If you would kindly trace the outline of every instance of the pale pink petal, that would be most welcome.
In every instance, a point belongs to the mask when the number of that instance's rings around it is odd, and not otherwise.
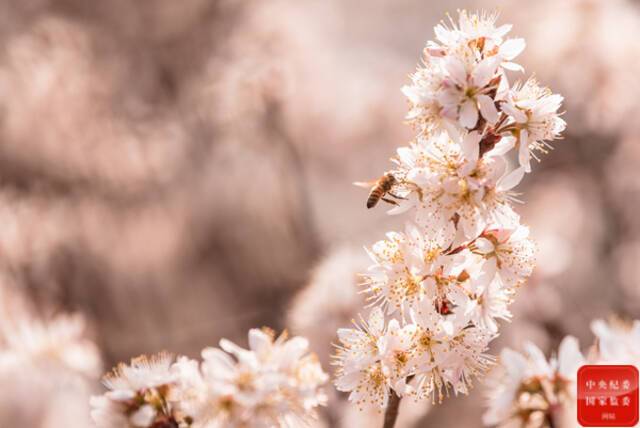
[[[251,329],[249,332],[249,345],[251,350],[256,352],[260,354],[271,346],[272,342],[271,337],[263,331],[259,329]]]
[[[527,123],[527,117],[525,113],[510,103],[508,102],[506,103],[502,103],[501,108],[503,112],[514,118],[516,122],[521,123]]]
[[[488,152],[484,155],[485,157],[502,156],[508,152],[514,147],[516,140],[514,137],[503,137],[494,147],[493,149]]]
[[[567,336],[562,341],[559,347],[558,355],[559,373],[566,379],[572,380],[576,378],[578,368],[585,363],[584,358],[580,350],[578,340],[572,336]]]
[[[524,168],[527,173],[531,172],[530,159],[531,156],[528,145],[528,131],[524,128],[520,133],[520,138],[519,145],[520,143],[519,152],[519,164]]]
[[[478,238],[475,242],[475,246],[477,250],[478,251],[483,254],[487,254],[493,252],[494,250],[494,245],[488,239],[484,238]]]
[[[476,67],[472,74],[472,81],[475,87],[480,88],[486,86],[495,75],[498,64],[496,57],[487,57],[480,62]]]
[[[413,202],[409,200],[400,200],[397,205],[394,206],[389,210],[387,212],[388,215],[398,215],[406,212],[410,210],[414,206],[414,202]]]
[[[533,371],[532,375],[544,375],[550,377],[552,373],[552,369],[543,353],[537,346],[530,342],[526,342],[525,345],[525,349],[530,359],[531,363],[531,367]]]
[[[487,95],[481,94],[476,97],[478,102],[479,107],[483,117],[491,124],[495,124],[498,120],[498,112],[495,106],[494,100]]]
[[[518,56],[525,48],[526,44],[524,39],[519,38],[515,39],[508,39],[500,46],[499,51],[499,55],[503,58],[507,60],[511,60]]]
[[[382,311],[379,307],[376,307],[371,310],[368,321],[368,326],[371,333],[377,336],[379,336],[383,333],[384,329],[384,315]]]
[[[524,72],[524,67],[523,67],[519,64],[512,62],[504,62],[500,65],[505,69],[516,72]]]
[[[477,162],[479,155],[479,142],[482,136],[476,131],[468,133],[461,141],[460,144],[465,157],[469,161],[474,164]]]
[[[498,181],[497,186],[497,191],[506,191],[510,190],[520,183],[525,173],[525,168],[521,167],[514,170],[507,174]]]
[[[495,29],[494,34],[497,37],[502,37],[508,33],[511,30],[512,26],[511,24],[504,24],[499,27]]]
[[[478,111],[474,101],[472,100],[466,100],[462,105],[460,109],[460,115],[459,120],[461,125],[467,128],[471,129],[475,127],[478,119]]]
[[[359,371],[354,372],[337,377],[335,382],[336,388],[340,391],[350,391],[354,390],[357,386],[360,380],[361,375]]]
[[[467,75],[464,64],[457,58],[452,56],[446,59],[445,67],[451,77],[457,84],[462,85],[466,84]]]
[[[526,358],[521,354],[508,348],[504,348],[500,355],[500,359],[502,364],[505,368],[510,377],[515,380],[517,379],[521,379],[526,375],[527,362]]]

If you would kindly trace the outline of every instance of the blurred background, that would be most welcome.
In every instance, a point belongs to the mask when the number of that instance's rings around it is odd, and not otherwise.
[[[390,167],[388,158],[414,135],[403,119],[408,105],[399,90],[417,64],[434,25],[457,8],[500,10],[502,23],[514,23],[511,36],[526,38],[527,46],[519,61],[544,84],[565,96],[566,135],[520,187],[525,204],[517,207],[540,247],[536,272],[513,306],[514,322],[503,326],[493,352],[531,340],[550,353],[566,333],[576,335],[584,348],[591,344],[590,319],[614,315],[640,319],[640,286],[636,271],[640,258],[640,101],[640,2],[631,0],[447,1],[297,1],[169,0],[88,2],[84,0],[1,0],[0,5],[0,385],[0,426],[89,428],[88,395],[102,390],[98,380],[103,371],[138,354],[167,350],[192,356],[225,336],[245,347],[248,328],[265,325],[307,336],[327,371],[336,327],[348,325],[362,305],[354,277],[369,264],[362,249],[402,224],[402,220],[365,207],[366,192],[350,182],[372,179]],[[469,397],[452,399],[433,407],[403,402],[401,427],[450,426],[479,427],[484,395],[480,385]],[[332,402],[318,426],[335,427],[372,426],[381,415],[357,411],[329,387]]]

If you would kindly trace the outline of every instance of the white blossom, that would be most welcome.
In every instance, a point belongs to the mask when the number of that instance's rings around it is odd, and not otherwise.
[[[315,355],[308,352],[308,341],[301,337],[288,338],[285,332],[277,338],[271,330],[252,329],[249,333],[249,349],[244,349],[225,339],[220,340],[220,348],[207,348],[202,351],[202,363],[182,356],[174,364],[172,355],[164,353],[149,358],[142,357],[132,360],[131,365],[120,364],[103,381],[109,391],[101,396],[91,397],[92,416],[97,425],[104,428],[141,427],[218,428],[236,427],[289,428],[307,426],[316,418],[316,407],[326,405],[326,397],[321,386],[328,380]]]
[[[169,400],[169,392],[175,385],[176,378],[170,369],[174,357],[166,352],[150,357],[142,356],[132,360],[130,365],[120,364],[110,373],[104,377],[103,382],[109,391],[100,396],[91,397],[91,405],[93,409],[91,415],[97,426],[106,428],[141,427],[150,427],[157,423],[167,423],[176,421],[176,415],[173,407]]]
[[[563,100],[562,95],[554,94],[547,88],[540,87],[535,79],[529,79],[523,85],[514,87],[506,97],[506,102],[502,104],[502,110],[510,116],[512,133],[517,141],[519,163],[527,172],[531,172],[530,159],[537,151],[546,153],[550,147],[547,142],[558,138],[560,133],[566,128],[566,123],[559,115],[558,111]]]
[[[349,399],[361,406],[373,404],[381,408],[386,407],[390,393],[394,390],[404,390],[406,377],[411,374],[411,368],[408,364],[414,335],[414,325],[408,325],[401,328],[397,320],[393,320],[386,326],[384,315],[380,308],[374,308],[367,321],[362,320],[355,328],[344,328],[338,330],[338,336],[341,343],[335,356],[335,363],[338,367],[337,390],[350,392]]]
[[[558,406],[567,405],[576,400],[576,379],[578,368],[586,362],[580,351],[577,339],[571,336],[566,336],[561,343],[557,357],[547,360],[541,350],[531,343],[525,345],[526,355],[521,354],[508,348],[503,349],[500,356],[501,373],[494,381],[489,394],[488,409],[483,416],[483,423],[488,426],[509,427],[544,427],[553,426]]]
[[[183,358],[179,359],[172,369],[178,376],[176,398],[183,413],[188,416],[194,428],[237,427],[251,426],[260,427],[289,427],[306,426],[315,416],[315,408],[326,404],[326,397],[321,388],[327,378],[315,356],[308,353],[308,341],[301,337],[287,338],[286,333],[276,338],[270,330],[251,329],[249,333],[249,349],[244,349],[225,339],[221,340],[220,348],[207,348],[202,351],[203,362],[199,366],[196,361]]]
[[[474,246],[477,251],[489,258],[493,258],[497,266],[500,277],[506,286],[514,286],[518,285],[531,275],[535,262],[535,258],[536,246],[529,237],[529,229],[525,226],[520,225],[513,229],[499,228],[486,230],[479,238],[474,241]]]
[[[499,320],[511,320],[510,306],[520,285],[533,273],[535,247],[513,206],[519,196],[514,190],[530,169],[530,153],[545,150],[547,142],[558,137],[565,125],[558,113],[562,97],[538,86],[531,78],[523,85],[510,86],[507,71],[523,71],[522,67],[513,62],[526,46],[523,39],[505,38],[512,26],[496,24],[497,14],[459,12],[459,19],[435,26],[436,41],[426,43],[423,62],[402,90],[411,103],[407,119],[418,129],[418,135],[407,147],[398,147],[393,169],[384,175],[393,179],[388,192],[394,205],[389,214],[410,214],[402,232],[390,232],[367,250],[374,264],[362,276],[362,289],[371,308],[369,319],[353,329],[338,329],[337,389],[350,392],[350,399],[361,407],[370,403],[385,408],[391,394],[442,401],[446,395],[468,393],[474,378],[483,374],[494,361],[486,352],[491,341],[499,334]],[[509,380],[500,395],[505,406],[511,406],[522,380],[541,377],[567,385],[571,378],[566,350],[576,348],[568,338],[557,361],[548,362],[537,348],[529,345],[527,359],[505,350],[503,360],[513,359]],[[489,419],[500,421],[505,417],[499,405]],[[510,157],[520,159],[513,168]]]
[[[481,137],[476,131],[463,135],[457,134],[455,141],[445,132],[436,138],[428,139],[420,138],[408,148],[399,148],[396,160],[400,173],[421,189],[421,197],[409,197],[401,202],[391,213],[400,213],[413,207],[417,208],[416,221],[423,225],[430,225],[434,231],[447,226],[448,222],[454,220],[458,222],[465,237],[470,238],[476,237],[491,224],[498,224],[504,227],[514,227],[518,225],[519,217],[513,210],[511,204],[514,196],[510,189],[516,186],[522,177],[522,170],[506,171],[506,161],[490,152],[481,157],[479,155]]]
[[[591,322],[591,329],[598,340],[597,344],[599,359],[600,362],[614,364],[640,364],[640,321],[636,320],[628,323],[620,320],[614,319],[609,322],[598,319]]]

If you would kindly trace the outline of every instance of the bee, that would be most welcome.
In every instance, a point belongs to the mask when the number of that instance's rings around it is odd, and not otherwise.
[[[368,182],[356,182],[352,184],[362,187],[371,188],[367,199],[366,206],[370,209],[376,206],[380,200],[393,205],[398,205],[397,201],[388,197],[387,196],[400,200],[407,198],[393,192],[397,187],[409,185],[419,193],[420,199],[422,199],[421,189],[413,183],[403,180],[398,179],[392,172],[386,172],[383,176],[376,180]]]

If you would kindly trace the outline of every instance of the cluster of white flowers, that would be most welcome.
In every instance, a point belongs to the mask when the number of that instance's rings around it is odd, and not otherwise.
[[[98,377],[102,367],[98,347],[84,336],[86,327],[84,318],[80,314],[66,315],[60,315],[48,321],[32,317],[28,313],[18,310],[12,310],[10,318],[4,319],[0,326],[0,373],[7,373],[27,364],[47,366],[55,363],[76,373],[90,377]]]
[[[546,150],[548,141],[558,138],[565,125],[558,112],[562,98],[541,87],[531,78],[523,84],[508,85],[506,70],[522,71],[522,67],[512,62],[525,46],[523,39],[505,39],[510,25],[495,27],[496,15],[461,13],[457,24],[435,26],[437,42],[428,42],[424,52],[424,65],[412,76],[413,83],[403,89],[411,104],[408,118],[420,131],[410,146],[397,149],[394,169],[384,175],[387,184],[385,201],[397,204],[389,213],[398,214],[412,210],[413,219],[407,222],[403,232],[392,232],[368,250],[374,264],[364,276],[363,285],[373,307],[367,321],[363,320],[354,328],[338,330],[340,342],[334,362],[338,367],[336,384],[339,390],[350,392],[350,399],[360,405],[373,404],[385,408],[392,393],[441,401],[448,393],[467,393],[474,376],[482,373],[494,359],[485,352],[498,331],[497,319],[510,319],[509,305],[517,288],[531,275],[536,248],[512,207],[515,195],[512,190],[531,169],[530,158]],[[516,167],[509,167],[508,155],[516,159]]]
[[[315,408],[326,404],[326,397],[320,386],[328,379],[314,354],[308,353],[308,341],[300,336],[288,339],[285,333],[277,337],[268,329],[252,329],[249,333],[249,349],[244,349],[225,339],[220,341],[220,348],[207,348],[202,351],[202,362],[180,356],[175,363],[172,355],[164,353],[149,358],[141,357],[133,360],[130,365],[121,364],[105,377],[104,382],[109,391],[101,396],[92,397],[92,417],[99,427],[110,428],[135,427],[171,428],[184,427],[205,428],[250,427],[297,427],[307,425],[315,416]]]
[[[488,408],[483,418],[485,425],[506,428],[547,428],[555,426],[579,426],[575,418],[575,411],[577,387],[576,382],[578,369],[585,364],[625,364],[636,365],[640,364],[640,320],[629,324],[615,319],[608,323],[602,320],[597,320],[590,324],[597,340],[586,358],[582,355],[577,339],[568,335],[561,343],[556,357],[547,360],[541,350],[531,343],[525,344],[525,355],[507,348],[503,349],[500,356],[500,371],[490,390]]]

